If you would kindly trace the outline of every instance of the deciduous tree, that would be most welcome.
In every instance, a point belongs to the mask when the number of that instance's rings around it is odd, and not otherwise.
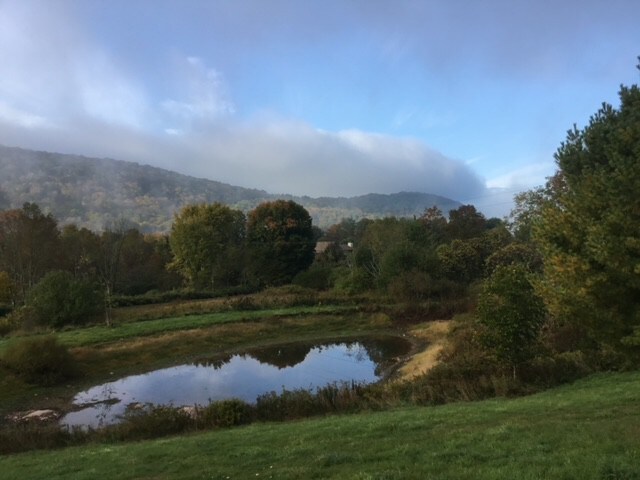
[[[450,211],[447,227],[448,234],[451,239],[468,239],[480,236],[486,228],[486,220],[483,214],[477,211],[473,205],[463,205],[458,208]]]
[[[14,287],[10,277],[8,273],[0,270],[0,304],[7,304],[11,303],[14,297],[13,293]]]
[[[30,203],[25,203],[22,209],[17,209],[0,212],[0,269],[8,273],[15,288],[16,301],[20,302],[24,301],[28,290],[49,270],[57,265],[60,261],[59,232],[56,220],[49,214],[44,214],[36,204]]]
[[[176,216],[170,233],[170,243],[174,256],[173,266],[179,270],[191,284],[199,288],[212,288],[238,283],[243,269],[243,252],[245,237],[245,217],[243,213],[220,203],[185,206]]]
[[[305,208],[292,201],[279,200],[263,203],[248,214],[247,235],[250,259],[250,268],[251,274],[259,283],[267,285],[278,285],[290,282],[297,273],[308,268],[314,260],[315,242],[311,217]]]
[[[126,222],[123,218],[106,227],[99,238],[98,247],[94,260],[98,277],[103,289],[104,294],[105,316],[105,322],[109,327],[112,323],[113,297],[120,270],[120,264],[122,248],[124,241],[126,229]]]
[[[500,266],[486,281],[478,302],[478,313],[479,321],[486,329],[482,343],[496,354],[497,358],[512,367],[514,379],[519,364],[529,359],[534,355],[540,330],[544,322],[546,313],[542,299],[536,295],[533,287],[529,279],[529,273],[525,267],[521,265]]]

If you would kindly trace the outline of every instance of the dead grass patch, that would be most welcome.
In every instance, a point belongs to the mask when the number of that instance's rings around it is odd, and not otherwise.
[[[399,370],[398,380],[403,381],[410,380],[425,373],[439,363],[439,356],[445,345],[446,339],[452,325],[451,320],[436,320],[429,322],[423,323],[412,328],[409,333],[420,341],[426,344],[424,349],[414,354]]]

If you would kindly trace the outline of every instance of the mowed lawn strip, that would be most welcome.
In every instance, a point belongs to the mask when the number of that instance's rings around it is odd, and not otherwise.
[[[430,407],[415,407],[385,412],[361,414],[279,424],[257,424],[246,427],[143,442],[115,445],[94,445],[57,451],[37,452],[0,457],[0,470],[5,478],[54,479],[198,479],[299,478],[338,479],[585,479],[640,478],[640,372],[597,375],[574,384],[529,397]]]
[[[131,338],[148,336],[175,331],[201,328],[228,323],[248,321],[252,321],[283,316],[290,316],[320,314],[343,313],[354,309],[353,306],[330,306],[293,307],[263,310],[241,311],[233,311],[183,316],[123,323],[113,326],[97,325],[58,332],[57,335],[60,342],[70,347],[75,347],[100,344],[118,341]],[[1,339],[0,344],[0,355],[6,347],[13,339]]]

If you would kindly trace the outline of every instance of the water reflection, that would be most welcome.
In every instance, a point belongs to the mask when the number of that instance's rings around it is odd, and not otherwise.
[[[91,388],[76,395],[73,404],[86,407],[61,418],[61,424],[72,426],[90,426],[95,428],[115,422],[125,413],[128,405],[149,403],[178,406],[187,405],[205,405],[212,401],[234,398],[239,398],[248,402],[254,402],[258,396],[271,391],[302,389],[314,389],[331,383],[352,382],[370,383],[379,380],[383,369],[409,350],[408,342],[396,337],[375,337],[354,342],[335,342],[327,344],[293,344],[252,350],[240,355],[202,359],[194,364],[184,365],[154,371],[146,374],[131,376]]]

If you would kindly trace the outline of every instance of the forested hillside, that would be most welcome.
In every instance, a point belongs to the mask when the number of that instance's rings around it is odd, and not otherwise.
[[[425,209],[435,205],[444,212],[460,206],[458,202],[439,196],[422,193],[401,193],[390,195],[373,194],[351,198],[312,198],[270,194],[264,191],[233,186],[215,181],[195,178],[159,168],[122,161],[43,152],[0,146],[0,208],[19,207],[25,202],[33,202],[50,212],[63,224],[71,223],[100,231],[108,221],[123,217],[138,225],[142,231],[169,231],[175,211],[188,204],[220,202],[246,212],[264,201],[278,198],[291,199],[303,205],[311,214],[314,224],[323,227],[337,223],[343,218],[377,218],[385,216],[410,216],[422,214]]]

